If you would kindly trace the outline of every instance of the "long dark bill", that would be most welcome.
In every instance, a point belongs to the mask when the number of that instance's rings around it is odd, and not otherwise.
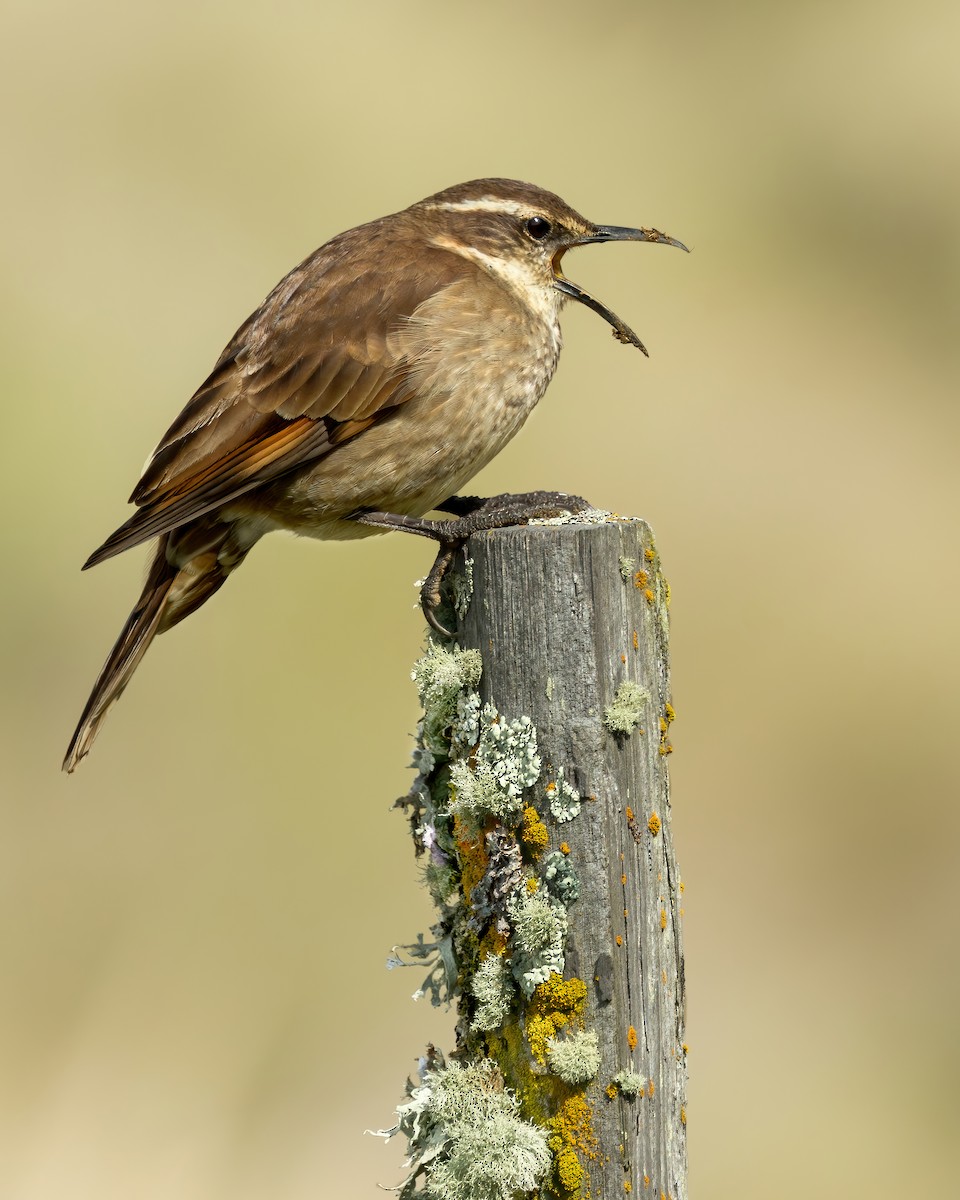
[[[623,344],[632,344],[648,357],[648,351],[640,339],[629,326],[610,309],[590,294],[561,274],[560,262],[562,253],[554,257],[555,288],[582,303],[599,315],[612,326],[615,338]],[[654,229],[607,226],[596,226],[594,234],[577,239],[575,246],[611,241],[633,240],[667,244],[689,252],[684,244]]]

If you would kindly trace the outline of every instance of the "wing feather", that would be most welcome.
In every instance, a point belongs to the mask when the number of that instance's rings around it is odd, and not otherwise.
[[[399,218],[341,234],[292,271],[235,334],[210,374],[163,437],[130,498],[140,510],[108,539],[89,559],[89,566],[147,539],[178,527],[281,475],[325,456],[369,427],[377,413],[406,402],[413,394],[399,330],[425,300],[472,268],[461,258],[442,248],[413,250],[399,222]],[[360,250],[376,267],[359,273],[355,264]]]

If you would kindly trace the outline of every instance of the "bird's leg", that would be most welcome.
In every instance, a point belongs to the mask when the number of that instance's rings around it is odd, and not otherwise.
[[[471,535],[486,530],[527,524],[531,520],[580,513],[592,507],[583,497],[556,492],[539,491],[519,494],[503,494],[489,498],[453,496],[438,505],[437,510],[455,513],[456,520],[436,520],[382,512],[361,510],[351,515],[351,519],[363,524],[383,529],[409,532],[433,539],[439,543],[437,556],[421,587],[420,602],[427,623],[442,636],[451,638],[455,635],[440,623],[435,611],[439,605],[441,584],[457,553]]]

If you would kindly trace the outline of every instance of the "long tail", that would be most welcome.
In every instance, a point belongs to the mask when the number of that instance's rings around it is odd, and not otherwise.
[[[126,622],[97,679],[69,745],[62,769],[70,774],[88,753],[110,709],[123,692],[155,636],[174,625],[201,605],[221,586],[230,570],[240,562],[244,554],[232,556],[228,564],[221,562],[217,552],[229,534],[229,527],[221,525],[213,546],[208,541],[199,554],[182,554],[183,547],[171,545],[172,535],[164,535],[159,540],[141,596]]]

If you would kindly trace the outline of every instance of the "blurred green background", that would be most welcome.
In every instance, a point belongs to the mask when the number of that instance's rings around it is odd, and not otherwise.
[[[691,1193],[698,1198],[944,1195],[956,1186],[958,1033],[957,565],[960,12],[954,3],[503,3],[148,3],[7,1],[0,44],[0,113],[4,166],[2,254],[3,494],[0,1189],[3,1200],[303,1200],[318,1196],[366,1197],[400,1179],[401,1147],[362,1134],[387,1123],[426,1041],[450,1047],[450,1016],[409,1002],[420,976],[383,970],[388,950],[430,924],[403,820],[389,805],[405,788],[417,702],[408,674],[423,637],[413,584],[432,558],[426,543],[397,536],[347,546],[268,538],[216,601],[154,647],[84,767],[68,780],[58,764],[89,687],[138,590],[145,555],[138,550],[82,576],[81,561],[121,520],[141,463],[242,320],[287,269],[332,234],[462,180],[492,173],[535,180],[601,223],[654,224],[689,243],[693,255],[630,244],[579,251],[565,267],[638,329],[653,357],[618,346],[596,316],[574,306],[558,378],[525,431],[477,480],[478,491],[560,487],[652,522],[673,589],[674,824],[685,881],[689,1000]]]

